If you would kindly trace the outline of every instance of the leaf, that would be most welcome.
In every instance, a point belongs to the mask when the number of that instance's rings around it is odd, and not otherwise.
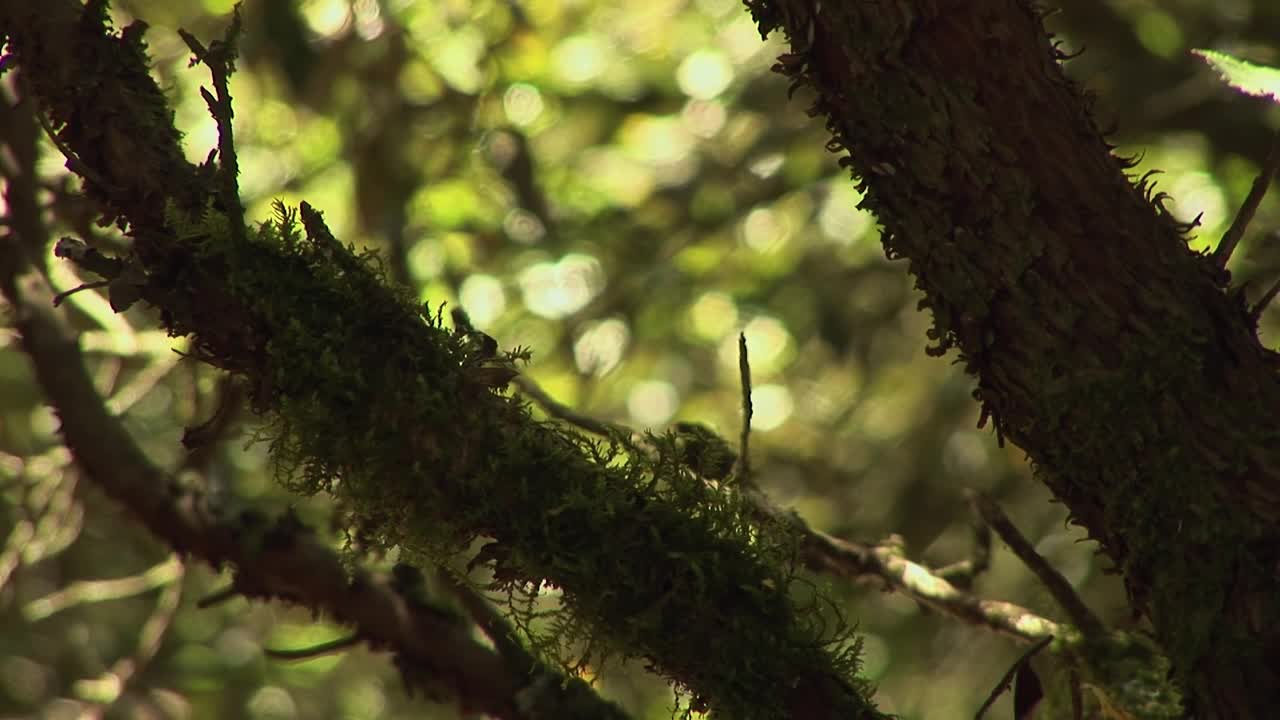
[[[1280,103],[1280,69],[1257,65],[1224,53],[1203,49],[1194,49],[1190,52],[1202,59],[1218,72],[1229,86],[1250,95],[1269,98],[1273,102]]]

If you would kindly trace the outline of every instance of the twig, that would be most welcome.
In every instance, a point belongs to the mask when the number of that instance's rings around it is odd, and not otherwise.
[[[83,161],[58,135],[43,112],[37,109],[34,114],[48,137],[53,144],[66,159],[66,166],[74,173],[106,189],[112,188],[101,175]]]
[[[988,569],[990,564],[992,530],[975,506],[971,502],[970,507],[973,536],[973,544],[970,557],[935,570],[935,574],[966,590],[970,588],[975,577]]]
[[[6,584],[14,571],[23,565],[33,566],[62,552],[79,537],[83,526],[83,507],[76,495],[77,477],[67,472],[70,459],[62,448],[54,448],[37,456],[28,456],[14,475],[14,489],[22,495],[14,505],[18,517],[0,551],[0,589]],[[49,462],[49,470],[34,475],[27,469],[37,465],[41,460]]]
[[[198,608],[205,609],[213,607],[240,595],[240,590],[239,592],[233,584],[229,586],[216,591],[200,599],[196,604]]]
[[[84,283],[68,290],[63,291],[54,296],[52,303],[55,307],[59,306],[69,297],[78,292],[91,289],[95,289],[110,286],[111,280],[103,280]]]
[[[183,568],[181,561],[175,556],[171,556],[164,561],[139,574],[124,578],[77,582],[50,594],[30,602],[23,609],[23,616],[27,621],[34,622],[44,619],[76,605],[119,599],[136,595],[170,584],[182,576]]]
[[[116,390],[106,402],[107,409],[114,414],[120,415],[126,412],[144,397],[171,372],[182,357],[174,352],[152,358],[138,373],[132,376],[126,384]]]
[[[1260,319],[1264,311],[1280,292],[1280,278],[1277,278],[1268,289],[1256,302],[1251,309],[1249,313],[1251,320],[1256,324]]]
[[[983,600],[958,588],[925,566],[907,560],[895,544],[865,545],[846,541],[813,529],[795,514],[785,512],[773,505],[758,489],[747,488],[759,518],[794,526],[802,535],[801,560],[809,570],[859,580],[874,579],[932,609],[972,625],[987,627],[999,633],[1024,641],[1033,641],[1049,635],[1062,635],[1065,631],[1057,623],[1021,606],[1001,601]],[[610,436],[614,433],[631,434],[624,426],[603,422],[580,414],[554,401],[532,380],[522,376],[514,382],[551,415],[598,434]]]
[[[981,720],[985,713],[994,703],[1010,686],[1017,670],[1026,664],[1036,654],[1049,644],[1054,638],[1050,636],[1041,639],[1030,648],[1012,665],[999,682],[993,689],[987,699],[975,715],[975,720]]]
[[[876,545],[868,545],[846,541],[808,527],[793,516],[793,522],[801,523],[805,532],[800,556],[809,570],[860,580],[881,580],[888,589],[900,593],[933,610],[971,625],[988,628],[1004,635],[1023,641],[1034,641],[1049,635],[1060,636],[1066,631],[1058,623],[1024,607],[1008,602],[983,599],[959,589],[923,565],[907,560],[897,542],[889,541]]]
[[[1078,668],[1073,665],[1069,667],[1068,674],[1068,686],[1072,707],[1072,720],[1082,720],[1084,709],[1080,673]]]
[[[222,40],[214,42],[207,48],[192,34],[180,28],[178,32],[198,60],[209,68],[217,97],[201,86],[200,91],[217,126],[219,135],[218,141],[220,198],[229,217],[231,234],[240,242],[245,242],[245,211],[238,191],[238,161],[235,148],[232,122],[234,115],[228,81],[235,68],[235,60],[238,54],[237,41],[242,28],[239,2],[234,7],[232,19]]]
[[[177,570],[172,579],[162,590],[150,615],[139,631],[137,648],[131,656],[122,657],[97,678],[76,681],[74,694],[84,698],[102,697],[99,707],[89,713],[90,717],[98,718],[104,715],[103,710],[109,707],[123,695],[129,681],[139,673],[156,654],[179,606],[182,595],[182,579],[185,569],[175,554],[170,559],[177,564]]]
[[[1267,191],[1270,183],[1280,168],[1280,133],[1277,133],[1262,169],[1254,181],[1249,193],[1238,211],[1233,223],[1224,235],[1213,256],[1214,262],[1221,268],[1225,268]]]
[[[267,656],[275,659],[292,661],[305,660],[341,651],[356,645],[362,640],[358,633],[349,636],[336,639],[308,647],[288,650],[265,648],[263,652]]]
[[[557,401],[526,375],[521,375],[512,380],[518,389],[537,403],[549,415],[592,433],[606,437],[622,439],[631,437],[632,432],[629,428],[585,415]]]
[[[1031,544],[1017,529],[996,503],[983,493],[969,491],[970,500],[991,527],[1042,583],[1072,621],[1086,638],[1101,638],[1106,632],[1104,624],[1086,605],[1063,575],[1054,568],[1040,555],[1036,552]]]
[[[531,674],[540,663],[522,644],[516,631],[499,610],[479,592],[469,585],[464,578],[460,578],[442,566],[436,574],[439,581],[449,587],[472,619],[484,632],[501,655],[507,659],[513,671],[520,674]]]
[[[489,160],[515,191],[517,204],[536,218],[542,229],[544,235],[554,235],[555,228],[546,196],[538,182],[532,152],[525,134],[514,127],[507,127],[490,134],[487,145]]]
[[[243,384],[233,377],[225,377],[220,380],[217,393],[217,404],[211,415],[201,423],[184,428],[181,442],[187,453],[181,464],[183,470],[204,470],[210,464],[222,442],[232,433],[236,426],[236,420],[244,404],[247,393]],[[198,401],[201,394],[196,386],[193,390]],[[193,371],[200,366],[193,365]]]
[[[739,340],[739,362],[743,417],[740,442],[739,465],[737,477],[740,482],[749,482],[751,475],[749,445],[751,422],[753,415],[751,376],[745,333],[740,333]]]

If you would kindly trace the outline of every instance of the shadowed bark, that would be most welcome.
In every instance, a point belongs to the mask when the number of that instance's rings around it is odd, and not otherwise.
[[[748,505],[719,491],[675,458],[673,446],[623,465],[613,462],[619,451],[531,418],[524,403],[495,391],[515,374],[463,332],[449,332],[329,233],[318,212],[303,203],[298,226],[246,229],[238,222],[227,104],[216,60],[229,46],[210,43],[215,91],[204,93],[221,129],[218,156],[195,168],[184,160],[168,105],[148,73],[140,22],[113,34],[105,29],[105,5],[57,0],[37,6],[0,2],[0,22],[23,82],[50,119],[72,170],[84,178],[86,194],[134,240],[129,256],[110,259],[74,243],[62,243],[60,253],[111,279],[109,297],[123,307],[138,299],[160,308],[162,324],[173,334],[191,334],[193,356],[248,379],[255,408],[279,422],[275,454],[302,467],[296,490],[330,490],[346,504],[360,533],[385,547],[400,546],[415,559],[434,559],[482,538],[488,544],[472,562],[492,567],[498,589],[557,586],[577,623],[564,633],[644,659],[693,694],[694,703],[734,718],[879,718],[857,673],[850,632],[788,591],[796,569],[775,536],[752,524]]]
[[[824,3],[779,0],[749,3],[763,33],[782,28],[792,44],[777,68],[818,93],[812,112],[822,114],[866,194],[864,205],[878,215],[888,256],[907,260],[934,318],[935,352],[956,349],[978,385],[975,395],[996,432],[1027,451],[1043,480],[1123,572],[1134,610],[1149,616],[1202,717],[1264,717],[1273,710],[1280,688],[1280,417],[1280,356],[1261,346],[1242,292],[1229,288],[1229,275],[1208,257],[1193,252],[1149,183],[1125,176],[1130,163],[1113,155],[1091,118],[1091,98],[1066,78],[1036,9],[1018,0],[991,2]]]
[[[1280,384],[1276,354],[1260,346],[1242,294],[1230,290],[1228,273],[1186,247],[1182,232],[1146,183],[1133,184],[1089,117],[1089,98],[1065,78],[1038,16],[1025,2],[820,3],[799,1],[749,2],[763,32],[782,28],[793,42],[779,69],[817,91],[814,112],[823,114],[866,192],[865,206],[878,214],[888,255],[907,260],[933,314],[938,354],[956,348],[978,385],[975,395],[998,434],[1028,451],[1044,481],[1122,570],[1135,610],[1149,616],[1200,716],[1264,718],[1275,700],[1280,679],[1280,554],[1276,528],[1280,513]],[[228,267],[197,261],[198,252],[174,238],[169,215],[230,211],[211,164],[196,169],[183,160],[167,106],[147,74],[138,26],[110,39],[71,2],[24,3],[0,1],[0,21],[32,90],[58,125],[91,197],[128,223],[145,276],[137,292],[162,310],[171,330],[195,333],[201,358],[254,379],[262,405],[298,390],[280,386],[269,348],[277,329],[221,284]],[[449,448],[485,447],[523,422],[506,404],[462,385],[455,396],[491,416],[483,423],[411,438],[384,464]],[[849,717],[863,707],[860,693],[821,668],[804,664],[782,683],[782,707],[793,718]],[[530,537],[510,537],[496,560],[522,572],[547,571],[571,593],[591,593],[585,578],[607,582],[596,567],[575,572],[557,566]],[[682,655],[674,642],[656,640],[642,652],[691,685],[720,682],[701,654]],[[550,435],[536,437],[559,472],[594,477],[585,460]],[[668,622],[694,628],[699,651],[735,628],[703,625],[668,607]],[[551,540],[567,544],[596,542],[578,526]],[[500,515],[470,518],[490,534],[501,534]],[[771,609],[744,608],[742,622],[769,621]],[[478,486],[447,496],[460,507],[483,492]],[[683,568],[675,560],[651,571],[655,577],[677,577]],[[632,520],[650,524],[657,515],[650,508]],[[390,312],[376,323],[410,322]],[[626,597],[600,611],[620,612]],[[531,500],[512,496],[512,508]]]

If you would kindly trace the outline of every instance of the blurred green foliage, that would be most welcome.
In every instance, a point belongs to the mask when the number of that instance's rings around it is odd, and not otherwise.
[[[865,541],[899,532],[912,556],[938,566],[964,557],[970,543],[963,488],[988,490],[1107,622],[1129,623],[1123,591],[1030,474],[1019,452],[977,429],[970,379],[924,353],[927,324],[905,269],[882,258],[874,219],[856,210],[857,194],[825,149],[826,133],[769,69],[782,46],[776,37],[762,43],[747,13],[735,0],[658,0],[642,3],[551,0],[247,0],[241,71],[233,79],[244,200],[252,220],[266,220],[274,198],[321,208],[336,236],[381,253],[392,277],[430,303],[459,306],[504,348],[529,347],[534,361],[524,371],[560,401],[591,417],[657,430],[695,421],[735,439],[740,424],[737,336],[746,333],[754,376],[753,466],[761,489],[820,529]],[[315,645],[345,632],[304,614],[238,600],[201,610],[195,602],[227,582],[205,567],[183,567],[76,472],[11,331],[0,340],[0,716],[63,718],[98,708],[113,718],[455,718],[452,708],[406,697],[388,660],[360,649],[292,664],[267,658],[263,649]],[[1160,168],[1179,218],[1203,217],[1194,247],[1212,250],[1254,177],[1280,110],[1231,93],[1185,51],[1216,48],[1261,64],[1280,65],[1280,5],[1259,0],[1187,0],[1162,4],[1099,0],[1076,3],[1049,22],[1069,48],[1090,48],[1067,69],[1097,93],[1100,119],[1115,118],[1122,152],[1144,152],[1139,172]],[[102,295],[86,291],[71,298],[99,388],[155,462],[206,483],[231,505],[274,509],[296,504],[304,518],[322,527],[332,512],[323,497],[302,501],[277,489],[264,445],[250,443],[257,419],[233,401],[234,436],[206,457],[191,458],[179,442],[184,429],[207,421],[222,390],[218,373],[181,357],[144,307],[114,316]],[[883,709],[908,719],[969,717],[1021,650],[1006,640],[925,611],[907,598],[831,583],[865,638],[865,669]],[[217,140],[177,27],[207,38],[222,35],[231,2],[118,1],[116,26],[143,17],[156,74],[173,102],[191,160],[200,162]],[[642,718],[667,718],[673,700],[665,685],[638,667],[587,668],[602,690]],[[1013,558],[1001,550],[975,591],[1058,616],[1048,596]],[[86,227],[54,149],[45,146],[41,166],[56,232]],[[1237,252],[1236,277],[1265,285],[1280,271],[1280,238],[1255,231]],[[1254,228],[1280,226],[1280,201],[1264,202]],[[59,290],[82,282],[56,260],[50,264]],[[1280,313],[1262,319],[1264,340],[1280,339]]]

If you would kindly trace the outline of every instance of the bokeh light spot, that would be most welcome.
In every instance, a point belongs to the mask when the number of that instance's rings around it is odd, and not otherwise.
[[[782,323],[773,317],[761,315],[752,319],[743,329],[747,341],[750,364],[754,375],[758,376],[778,372],[790,361],[794,353],[792,340],[790,334]],[[738,363],[738,340],[736,336],[727,336],[722,340],[719,350],[719,359],[725,366],[733,368],[736,374]]]
[[[343,33],[352,21],[352,14],[350,4],[345,0],[304,0],[299,9],[309,28],[322,38],[326,39],[335,37]]]
[[[629,394],[627,402],[628,411],[634,422],[642,427],[652,427],[664,425],[675,413],[679,406],[680,397],[678,391],[670,382],[653,380],[637,383]]]
[[[736,327],[738,320],[738,310],[732,298],[725,293],[712,291],[702,294],[689,309],[688,314],[692,330],[698,338],[707,341],[719,341]]]
[[[752,419],[752,427],[761,431],[769,431],[780,427],[791,415],[794,409],[794,405],[791,393],[785,386],[776,384],[769,384],[753,388],[752,395],[753,414]]]
[[[504,95],[503,102],[504,111],[508,119],[514,124],[520,126],[526,126],[532,124],[541,114],[544,108],[544,103],[540,92],[535,86],[525,83],[517,83],[509,87]]]
[[[790,229],[790,225],[785,215],[768,208],[757,208],[748,214],[741,227],[741,236],[745,245],[758,252],[767,253],[777,250],[787,238]]]
[[[538,263],[522,272],[519,280],[525,305],[534,314],[548,318],[560,318],[573,313],[585,306],[604,286],[604,270],[595,258],[582,254],[571,254],[554,263],[546,262]]]
[[[705,49],[694,52],[683,61],[677,70],[677,83],[683,93],[695,99],[708,100],[715,98],[727,89],[734,79],[733,67],[722,53]]]
[[[611,47],[604,39],[596,34],[572,36],[560,43],[553,52],[553,65],[560,80],[570,85],[584,85],[589,83],[600,75],[611,61]]]
[[[474,274],[466,278],[461,285],[459,292],[460,303],[476,326],[488,326],[502,314],[506,306],[506,296],[501,282],[493,276],[485,274]]]
[[[607,374],[617,366],[623,356],[630,339],[630,331],[625,322],[615,318],[612,318],[590,324],[574,344],[574,359],[579,371],[599,377]]]
[[[291,720],[297,716],[297,707],[291,695],[284,689],[274,686],[265,686],[253,694],[248,701],[246,709],[250,717],[265,720]]]

